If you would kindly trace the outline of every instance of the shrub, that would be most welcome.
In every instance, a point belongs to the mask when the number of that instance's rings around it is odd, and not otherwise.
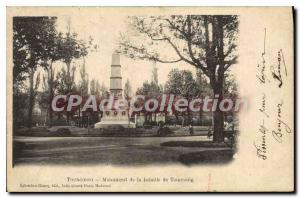
[[[69,129],[67,128],[60,128],[55,132],[57,136],[67,136],[71,135],[71,133]]]

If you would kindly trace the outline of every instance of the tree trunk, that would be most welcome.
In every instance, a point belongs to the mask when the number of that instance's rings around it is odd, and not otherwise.
[[[187,125],[192,125],[193,124],[192,120],[191,113],[190,109],[188,108],[187,109]],[[188,107],[189,107],[190,103],[190,101],[188,101]]]
[[[218,59],[214,63],[219,65],[218,70],[216,66],[217,65],[215,65],[214,76],[212,83],[213,86],[214,96],[219,95],[217,106],[216,110],[213,115],[214,123],[214,130],[213,141],[216,142],[223,142],[224,140],[224,113],[220,110],[219,105],[220,101],[224,100],[223,99],[223,95],[224,75],[224,52],[223,45],[224,47],[223,36],[224,36],[223,29],[223,16],[217,16],[212,28],[213,28],[213,42],[216,48],[217,55]]]
[[[213,90],[214,90],[214,97],[217,93],[219,96],[219,97],[217,105],[216,111],[213,112],[214,130],[213,137],[213,141],[216,142],[223,142],[224,140],[224,119],[223,112],[220,110],[219,105],[220,101],[223,99],[223,95],[222,86],[218,85],[220,86],[215,86]]]
[[[199,111],[199,123],[202,127],[203,125],[203,108],[201,107]]]
[[[53,123],[53,113],[52,108],[50,103],[49,108],[49,126],[51,127]],[[52,94],[50,97],[50,102],[52,102],[53,96]]]
[[[179,122],[178,114],[177,111],[174,111],[174,113],[176,120],[176,124],[175,124],[176,126]]]
[[[34,104],[35,95],[34,92],[34,74],[35,72],[32,68],[29,75],[29,98],[28,111],[27,126],[30,127],[32,126],[32,116]]]
[[[52,66],[52,62],[51,61],[49,68],[48,74],[48,78],[49,94],[49,105],[48,103],[49,107],[48,107],[49,109],[49,125],[51,128],[53,120],[52,102],[54,95],[54,74]]]
[[[67,93],[68,95],[71,91],[71,77],[70,72],[71,62],[69,59],[67,62],[66,60],[67,70],[67,85],[66,83],[67,87]],[[67,125],[70,125],[70,113],[68,110],[66,113],[67,121]]]
[[[167,123],[167,118],[168,120],[167,116],[167,112],[164,112],[164,119],[165,121],[163,122]]]
[[[81,121],[80,108],[78,110],[78,120],[77,118],[78,122],[77,120],[78,124],[78,127],[81,127]]]

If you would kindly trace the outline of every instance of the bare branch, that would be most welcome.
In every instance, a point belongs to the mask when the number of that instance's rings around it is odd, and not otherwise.
[[[176,60],[164,60],[157,56],[152,55],[146,51],[144,50],[146,49],[135,47],[137,46],[133,46],[122,42],[120,42],[120,45],[126,48],[132,49],[132,50],[136,52],[141,52],[139,53],[143,55],[141,56],[136,55],[138,54],[133,55],[135,56],[130,58],[145,59],[153,61],[156,61],[162,63],[174,63],[182,61],[182,59],[180,58]],[[129,56],[131,55],[126,55]]]
[[[224,68],[224,72],[232,65],[237,63],[237,61],[238,57],[236,55],[233,59],[228,61],[224,61],[225,65]]]
[[[186,39],[188,44],[188,48],[189,54],[193,62],[195,62],[197,66],[195,67],[201,68],[206,75],[208,75],[208,72],[206,68],[202,65],[198,59],[196,59],[193,53],[192,48],[192,44],[190,43],[192,43],[191,39],[192,41],[191,28],[191,20],[189,15],[188,14],[187,19],[188,33],[185,35],[187,35]]]
[[[232,51],[237,47],[236,44],[231,44],[233,45],[230,45],[227,51],[224,56],[225,57],[226,57],[231,54]]]
[[[165,19],[169,24],[173,30],[176,30],[180,33],[185,37],[187,36],[185,32],[182,30],[181,30],[177,27],[175,27],[177,26],[173,24],[169,19]]]
[[[142,24],[142,29],[140,29],[141,33],[143,33],[147,35],[151,40],[156,41],[167,41],[172,47],[175,51],[179,58],[177,61],[171,61],[174,62],[178,62],[182,60],[188,63],[197,67],[199,66],[194,62],[190,60],[189,60],[181,54],[181,53],[176,45],[172,42],[170,38],[166,37],[160,38],[154,38],[152,34],[145,30],[144,24],[143,26]],[[177,30],[183,33],[184,33],[185,36],[188,36],[185,33],[178,28],[173,25]],[[159,59],[156,61],[162,62],[160,61],[164,62],[166,62]],[[171,20],[166,19],[169,21]],[[172,24],[171,21],[170,23]]]
[[[167,39],[167,40],[169,43],[173,48],[179,57],[184,61],[188,63],[197,67],[197,64],[194,62],[190,60],[189,60],[182,55],[174,43],[168,38]]]

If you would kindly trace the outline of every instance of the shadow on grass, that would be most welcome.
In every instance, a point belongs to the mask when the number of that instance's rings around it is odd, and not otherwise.
[[[167,142],[161,143],[161,146],[174,147],[198,147],[217,148],[230,147],[229,143],[224,142],[218,143],[210,141],[169,141]]]
[[[178,159],[181,163],[188,165],[199,164],[222,164],[230,162],[233,159],[234,151],[230,149],[225,149],[227,150],[208,150],[204,151],[196,152],[185,154],[180,155]]]
[[[230,162],[233,158],[235,151],[231,146],[230,144],[225,142],[217,143],[210,141],[171,141],[167,142],[161,143],[161,146],[168,147],[183,147],[208,148],[203,151],[193,152],[182,154],[179,156],[178,161],[182,163],[187,165],[200,164],[222,164]]]

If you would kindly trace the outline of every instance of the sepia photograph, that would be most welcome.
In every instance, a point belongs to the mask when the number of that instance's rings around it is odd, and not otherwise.
[[[179,163],[185,165],[215,163],[227,163],[231,161],[236,149],[235,144],[238,132],[238,112],[241,106],[238,100],[238,84],[229,69],[237,64],[238,52],[238,33],[239,17],[235,15],[174,15],[158,16],[124,16],[115,23],[104,17],[89,19],[88,22],[67,16],[63,18],[54,16],[48,17],[13,17],[13,165],[32,164],[69,164],[73,165],[90,164],[107,164],[138,165]],[[113,33],[109,39],[104,34]],[[83,32],[78,28],[84,26]]]
[[[287,7],[79,7],[7,7],[7,159],[8,191],[21,192],[210,192],[264,192],[277,191],[292,192],[294,188],[294,57],[293,7]],[[272,177],[284,178],[276,183]]]

